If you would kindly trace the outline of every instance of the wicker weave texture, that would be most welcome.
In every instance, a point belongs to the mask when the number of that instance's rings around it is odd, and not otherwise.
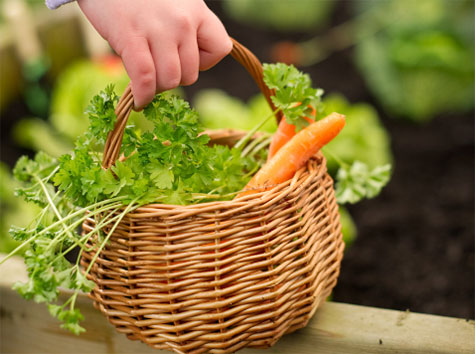
[[[343,251],[338,209],[334,196],[333,182],[327,173],[323,156],[319,155],[296,174],[293,179],[268,191],[230,201],[185,206],[149,205],[139,208],[125,217],[94,264],[90,276],[97,285],[91,295],[96,305],[116,328],[132,339],[138,339],[158,349],[168,349],[180,353],[231,353],[243,347],[265,348],[272,345],[284,334],[305,326],[317,307],[330,293],[336,283]],[[94,255],[93,251],[83,257],[83,264],[87,265]],[[94,221],[89,219],[84,227],[86,231],[93,227]]]

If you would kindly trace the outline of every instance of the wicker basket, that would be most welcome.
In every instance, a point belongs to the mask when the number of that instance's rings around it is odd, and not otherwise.
[[[269,190],[228,201],[212,202],[186,206],[155,204],[143,206],[128,214],[117,228],[91,269],[90,277],[97,285],[90,295],[95,305],[120,332],[124,333],[131,339],[140,340],[158,349],[168,349],[180,353],[232,353],[244,347],[265,348],[271,346],[283,335],[305,326],[321,302],[329,295],[337,280],[344,247],[332,180],[327,173],[324,155],[318,154],[290,180]],[[117,160],[124,127],[133,104],[130,87],[122,97],[116,110],[118,118],[116,129],[109,135],[104,154],[104,167],[108,168]],[[272,106],[270,99],[271,91],[263,84],[261,63],[245,48],[235,41],[232,54],[251,74]],[[233,144],[240,135],[237,131],[212,132],[211,138],[222,144]],[[94,256],[93,252],[83,255],[82,264],[87,265]],[[93,220],[88,220],[84,226],[86,231],[93,227]]]

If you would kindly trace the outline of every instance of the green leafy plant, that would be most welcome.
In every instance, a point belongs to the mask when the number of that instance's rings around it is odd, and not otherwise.
[[[356,62],[371,90],[389,112],[395,115],[405,117],[415,121],[427,121],[437,114],[452,111],[466,111],[472,108],[474,103],[474,42],[473,20],[474,2],[469,0],[423,0],[419,1],[403,0],[392,0],[388,1],[356,1],[356,9],[361,12],[379,8],[379,16],[370,21],[360,22],[355,30],[356,36],[366,32],[376,21],[381,29],[377,34],[365,37],[355,48]]]
[[[308,125],[308,122],[302,117],[311,116],[314,110],[318,115],[322,111],[321,98],[323,94],[323,89],[313,88],[310,76],[301,72],[292,65],[288,65],[281,63],[275,64],[263,64],[264,76],[264,81],[269,88],[275,90],[275,94],[271,98],[276,108],[282,111],[288,123],[295,125],[297,131]]]
[[[388,164],[392,164],[393,160],[389,134],[383,125],[376,110],[370,105],[366,103],[356,103],[352,104],[340,94],[331,94],[326,96],[323,102],[323,111],[322,116],[328,115],[332,112],[338,112],[345,115],[347,119],[345,127],[339,135],[339,137],[333,141],[323,150],[327,160],[327,166],[332,175],[336,177],[337,171],[341,164],[333,157],[335,156],[349,165],[358,160],[371,168]]]
[[[242,178],[243,166],[249,166],[252,170],[254,161],[241,156],[238,151],[217,146],[208,147],[208,136],[202,134],[198,124],[198,116],[185,101],[175,96],[168,98],[162,95],[158,97],[144,109],[144,115],[154,126],[153,131],[141,133],[131,126],[125,129],[122,151],[126,159],[118,162],[109,170],[104,170],[99,161],[94,159],[90,153],[92,147],[104,145],[106,135],[113,127],[115,121],[114,106],[118,98],[109,87],[106,91],[94,98],[88,111],[91,122],[89,131],[81,138],[72,155],[66,155],[60,158],[60,172],[54,177],[55,181],[65,193],[81,205],[117,196],[123,196],[130,200],[138,198],[141,203],[156,201],[173,204],[186,204],[194,200],[194,195],[211,193],[210,198],[222,196],[239,190],[245,182]],[[237,174],[240,180],[238,184],[231,183],[233,174]],[[215,167],[215,163],[221,163],[222,170]],[[223,159],[227,163],[220,162],[217,156]]]
[[[353,204],[365,198],[372,198],[378,195],[382,189],[388,182],[390,178],[391,169],[391,165],[378,166],[373,169],[369,169],[367,165],[359,161],[355,161],[350,165],[344,165],[337,171],[336,196],[338,202],[342,204],[349,203]]]
[[[251,130],[258,121],[272,113],[266,100],[262,95],[257,95],[253,97],[246,103],[242,101],[238,98],[232,97],[223,91],[218,89],[202,89],[194,96],[193,105],[199,114],[200,120],[204,127],[211,129],[219,129],[224,127],[232,129],[243,130]],[[264,125],[261,130],[271,133],[277,129],[276,119],[269,119]]]

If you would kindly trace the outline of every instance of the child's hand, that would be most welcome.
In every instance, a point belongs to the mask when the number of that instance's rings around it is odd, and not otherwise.
[[[78,0],[80,8],[102,37],[107,40],[116,53],[120,55],[131,80],[135,106],[140,108],[149,103],[156,93],[174,88],[180,85],[191,85],[197,80],[199,70],[205,70],[213,66],[231,51],[232,43],[219,19],[207,7],[203,0]]]

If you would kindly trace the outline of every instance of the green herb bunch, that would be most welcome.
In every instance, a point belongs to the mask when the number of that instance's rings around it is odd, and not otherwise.
[[[144,117],[153,123],[153,131],[140,132],[133,126],[126,127],[120,153],[126,158],[117,161],[111,169],[104,170],[101,165],[101,154],[91,152],[104,145],[107,133],[113,129],[115,119],[114,108],[117,97],[110,86],[103,92],[94,98],[88,110],[91,120],[90,128],[78,141],[72,155],[65,155],[60,158],[60,170],[54,177],[55,184],[72,200],[78,205],[85,206],[97,201],[122,196],[128,201],[135,199],[141,204],[156,202],[171,204],[186,204],[196,201],[196,197],[219,199],[227,198],[244,187],[247,182],[243,175],[257,167],[257,161],[254,157],[242,156],[240,150],[219,146],[208,146],[209,136],[202,133],[198,121],[198,114],[192,110],[187,102],[175,96],[167,97],[159,95],[143,110]]]
[[[152,202],[175,204],[187,204],[205,201],[230,199],[245,186],[251,176],[265,160],[265,139],[260,138],[257,143],[246,144],[253,132],[245,137],[236,148],[215,145],[208,146],[209,136],[203,133],[198,123],[198,116],[184,100],[174,96],[158,95],[143,111],[144,116],[153,123],[153,131],[141,132],[133,126],[126,127],[120,152],[124,158],[106,171],[102,166],[102,151],[108,134],[114,127],[116,119],[114,109],[119,99],[111,85],[93,99],[87,110],[90,122],[88,131],[77,139],[73,152],[55,159],[40,151],[32,160],[25,156],[19,159],[14,169],[14,177],[23,184],[16,191],[16,195],[43,208],[37,218],[26,228],[11,227],[10,235],[21,244],[4,259],[0,263],[28,245],[25,257],[29,278],[25,284],[16,284],[15,288],[26,298],[46,303],[51,314],[63,322],[61,326],[77,334],[85,330],[79,324],[83,317],[75,305],[79,292],[90,292],[95,285],[86,277],[98,256],[125,215],[140,206]],[[83,252],[91,252],[95,255],[87,268],[83,269],[79,262]],[[87,232],[80,232],[80,227],[87,218],[96,218],[95,228]],[[58,303],[59,288],[70,289],[73,293],[64,303]],[[80,252],[71,262],[66,258],[76,247]],[[106,235],[101,230],[106,226],[111,229]]]
[[[281,63],[275,64],[263,64],[264,74],[264,81],[269,88],[275,90],[275,95],[271,97],[272,100],[277,109],[282,111],[288,123],[295,125],[297,131],[307,126],[308,122],[303,117],[312,115],[313,109],[318,114],[322,112],[323,107],[321,103],[321,97],[325,91],[319,88],[313,88],[310,76],[301,72],[292,65],[288,65]]]

